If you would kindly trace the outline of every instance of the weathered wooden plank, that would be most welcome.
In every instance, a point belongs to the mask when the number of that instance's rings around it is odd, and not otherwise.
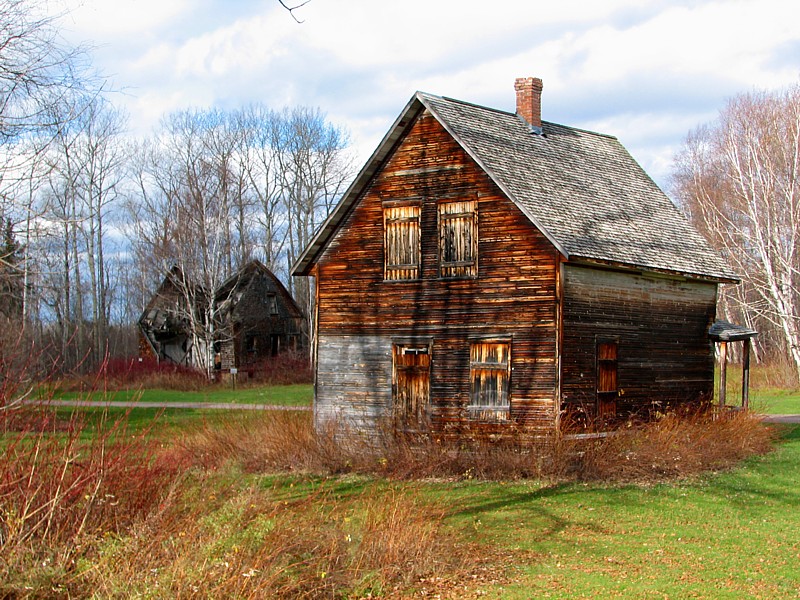
[[[430,392],[432,427],[439,428],[467,425],[474,431],[496,430],[496,424],[482,422],[469,414],[471,340],[490,337],[511,339],[510,412],[513,421],[532,427],[552,428],[555,422],[557,304],[555,299],[558,253],[546,239],[502,193],[431,116],[423,115],[374,179],[318,262],[319,354],[317,400],[319,414],[329,415],[342,408],[364,422],[388,409],[391,398],[391,349],[394,338],[419,336],[432,339]],[[385,208],[415,205],[419,206],[419,274],[414,280],[389,281],[395,274],[387,270]],[[477,277],[442,277],[439,223],[442,213],[456,221],[474,213],[477,219],[477,239],[458,239],[459,244],[477,242]],[[348,387],[365,392],[353,400],[346,395]],[[470,256],[465,246],[456,247],[454,256]],[[467,230],[463,221],[454,229]]]
[[[595,406],[597,385],[597,339],[613,336],[618,342],[618,410],[622,413],[647,410],[659,403],[694,400],[700,397],[710,397],[713,392],[713,348],[706,334],[715,316],[716,288],[714,284],[567,265],[565,269],[564,296],[562,379],[562,400],[568,404],[580,404],[591,410]]]

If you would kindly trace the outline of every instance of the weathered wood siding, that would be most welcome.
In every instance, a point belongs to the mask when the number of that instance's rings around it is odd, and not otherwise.
[[[694,400],[713,394],[714,353],[707,332],[715,317],[716,284],[597,269],[565,264],[563,291],[562,399],[567,408],[584,407],[591,415],[595,411],[598,387],[597,372],[597,342],[616,340],[617,386],[616,412],[621,416],[636,411],[646,411],[660,405],[654,403]]]
[[[391,411],[392,347],[392,337],[368,335],[335,335],[325,335],[320,339],[317,364],[317,377],[314,412],[316,423],[320,425],[332,420],[355,429],[365,429],[377,425],[377,420],[389,416]]]
[[[389,158],[341,226],[315,268],[318,288],[318,350],[316,396],[317,419],[341,415],[367,426],[371,420],[391,413],[392,344],[400,340],[423,339],[431,341],[431,422],[434,429],[456,431],[468,426],[471,431],[494,431],[503,425],[469,417],[467,408],[470,392],[470,343],[483,338],[505,337],[511,340],[510,420],[533,427],[552,428],[555,421],[557,327],[556,280],[559,253],[428,113],[423,113]],[[477,277],[442,278],[439,267],[440,240],[438,234],[439,204],[446,202],[477,202],[478,226]],[[384,207],[395,203],[420,205],[420,277],[408,280],[385,280],[384,234]]]

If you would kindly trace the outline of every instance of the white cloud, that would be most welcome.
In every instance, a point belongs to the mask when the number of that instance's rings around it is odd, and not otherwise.
[[[80,39],[92,39],[102,43],[111,42],[127,35],[148,36],[150,32],[176,20],[180,16],[185,14],[195,5],[189,0],[71,0],[67,2],[70,12],[65,22],[72,35]]]
[[[257,100],[277,108],[288,103],[318,106],[334,121],[348,127],[364,160],[413,92],[418,89],[510,110],[514,107],[513,78],[536,75],[544,79],[543,118],[617,135],[646,166],[662,173],[689,128],[712,117],[728,96],[757,87],[777,88],[799,80],[800,33],[795,28],[800,14],[800,3],[783,0],[665,0],[645,2],[636,0],[536,2],[516,0],[500,3],[453,0],[408,0],[401,2],[312,0],[295,14],[305,22],[299,26],[274,0],[114,0],[67,0],[78,5],[71,17],[75,32],[98,42],[98,64],[131,94],[125,98],[134,131],[149,128],[165,112],[191,106],[240,106]]]

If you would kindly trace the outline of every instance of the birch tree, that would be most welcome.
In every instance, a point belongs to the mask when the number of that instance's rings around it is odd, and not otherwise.
[[[212,350],[216,340],[214,292],[250,255],[246,209],[240,207],[244,192],[243,175],[238,171],[235,141],[229,131],[225,115],[216,111],[181,111],[165,118],[157,135],[139,148],[133,174],[137,182],[137,197],[129,204],[133,222],[132,241],[138,258],[149,272],[162,276],[175,266],[182,276],[174,280],[183,296],[185,312],[181,317],[189,324],[195,365],[210,372],[213,367]]]
[[[61,127],[45,158],[47,188],[40,200],[42,220],[50,225],[45,234],[51,238],[51,244],[37,243],[39,265],[45,267],[39,281],[43,298],[55,315],[64,356],[69,344],[75,351],[72,364],[88,358],[90,365],[100,362],[106,353],[112,300],[112,278],[109,227],[122,179],[124,158],[121,139],[124,127],[124,116],[96,96],[87,105],[78,118]],[[47,254],[57,247],[58,260]]]
[[[676,163],[675,192],[692,220],[712,243],[724,253],[731,265],[744,279],[741,290],[725,292],[724,301],[747,320],[758,319],[776,331],[800,381],[800,190],[800,85],[784,91],[742,94],[729,101],[713,124],[698,128],[690,134]]]
[[[41,214],[37,201],[43,172],[41,159],[64,127],[82,113],[88,102],[102,92],[103,80],[92,72],[90,58],[86,48],[67,44],[60,35],[60,19],[65,15],[50,13],[51,4],[44,0],[0,0],[0,209],[12,222],[12,227],[20,239],[23,251],[17,267],[22,270],[22,322],[26,323],[35,311],[36,297],[30,294],[39,278],[31,269],[33,262],[29,252],[37,245]]]

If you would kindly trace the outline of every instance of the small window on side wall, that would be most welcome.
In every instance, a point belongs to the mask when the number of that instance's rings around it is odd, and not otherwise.
[[[439,204],[439,264],[440,276],[445,278],[454,277],[476,277],[478,272],[478,224],[477,201],[460,201]]]
[[[383,210],[384,217],[385,251],[385,280],[414,280],[419,278],[420,248],[420,205],[385,206]]]
[[[509,341],[481,341],[471,344],[470,353],[470,380],[471,384],[469,410],[471,416],[482,419],[503,420],[508,419],[510,408],[510,353],[511,345]]]

